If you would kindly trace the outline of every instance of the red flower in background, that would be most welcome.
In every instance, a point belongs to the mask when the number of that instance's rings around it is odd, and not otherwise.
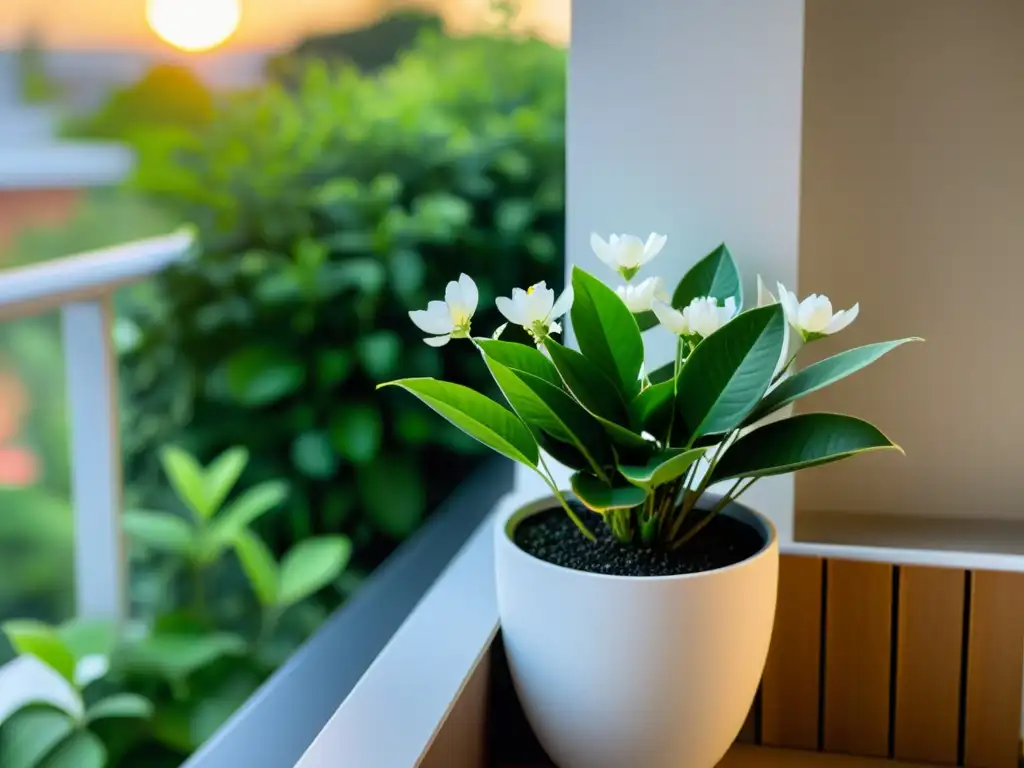
[[[18,436],[29,405],[28,394],[22,382],[10,371],[0,371],[0,487],[25,487],[33,485],[39,479],[40,469],[38,456],[31,450],[12,444]]]

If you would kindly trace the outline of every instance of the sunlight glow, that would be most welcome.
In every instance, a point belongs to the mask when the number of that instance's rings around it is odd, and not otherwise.
[[[184,51],[203,51],[211,49],[223,43],[236,31],[241,19],[241,0],[148,0],[146,14],[149,25],[157,35],[170,44]]]

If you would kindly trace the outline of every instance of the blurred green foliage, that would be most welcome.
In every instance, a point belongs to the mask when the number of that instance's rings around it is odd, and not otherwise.
[[[253,458],[243,484],[281,476],[293,481],[287,514],[263,521],[263,531],[277,552],[313,533],[345,531],[354,539],[357,565],[369,570],[467,473],[477,460],[478,446],[455,428],[399,397],[373,389],[400,370],[488,387],[489,376],[475,356],[428,348],[406,314],[443,295],[445,283],[465,270],[480,284],[481,308],[474,321],[478,333],[488,334],[501,321],[492,303],[496,292],[546,279],[554,285],[562,281],[565,53],[540,42],[502,37],[446,38],[430,33],[393,65],[371,75],[312,63],[295,92],[276,86],[233,100],[201,134],[174,147],[164,164],[143,164],[135,184],[199,227],[201,254],[159,278],[156,301],[127,316],[135,343],[122,354],[122,383],[133,409],[124,433],[129,488],[141,489],[140,503],[161,503],[152,496],[155,447],[175,440],[205,460],[232,445],[247,446]]]

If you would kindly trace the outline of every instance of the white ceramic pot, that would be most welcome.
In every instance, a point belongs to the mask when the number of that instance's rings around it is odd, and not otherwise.
[[[713,768],[733,743],[753,702],[767,656],[775,612],[778,572],[778,545],[774,527],[765,517],[735,503],[722,512],[752,525],[762,534],[766,545],[755,555],[739,564],[708,572],[664,577],[622,577],[589,573],[557,566],[529,555],[514,544],[511,533],[523,519],[557,504],[550,496],[517,510],[496,525],[496,585],[503,640],[514,684],[527,718],[542,746],[559,768]]]

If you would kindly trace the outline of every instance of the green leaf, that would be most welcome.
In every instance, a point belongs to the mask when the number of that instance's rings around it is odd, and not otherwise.
[[[631,483],[641,488],[649,490],[677,479],[690,469],[691,465],[704,455],[706,448],[698,448],[689,450],[671,450],[656,456],[645,466],[619,466],[620,473]]]
[[[872,344],[845,351],[815,363],[784,380],[768,393],[747,420],[748,423],[753,423],[803,397],[828,386],[864,368],[877,360],[890,351],[908,342],[922,340],[918,338],[906,338],[898,340]]]
[[[721,244],[708,255],[695,264],[686,274],[677,286],[672,298],[672,306],[678,309],[688,306],[694,298],[713,296],[721,303],[728,297],[734,296],[738,310],[743,307],[743,291],[739,271],[731,254],[725,245]]]
[[[418,465],[404,458],[392,455],[383,455],[360,470],[357,478],[359,495],[368,518],[377,529],[396,539],[404,539],[417,529],[426,511],[426,490]]]
[[[225,451],[207,467],[204,473],[204,486],[206,502],[210,510],[210,516],[215,514],[237,482],[249,461],[249,452],[243,447],[235,447]]]
[[[317,379],[320,386],[324,388],[330,388],[344,381],[349,375],[352,364],[352,356],[348,349],[328,349],[319,353],[316,363]]]
[[[591,470],[591,462],[577,449],[573,445],[556,440],[548,434],[541,431],[537,433],[539,447],[560,463],[574,470]]]
[[[386,330],[379,330],[366,335],[356,341],[356,353],[367,375],[373,380],[381,380],[393,374],[397,365],[401,349],[401,343],[399,337],[394,331]]]
[[[334,475],[338,466],[338,459],[327,433],[319,430],[310,430],[298,436],[292,444],[291,456],[294,466],[305,476],[314,479],[326,479]]]
[[[639,373],[644,357],[643,341],[635,319],[620,297],[610,288],[578,267],[573,267],[572,282],[574,298],[571,310],[572,326],[581,354],[605,373],[627,397],[632,397],[639,389]]]
[[[208,562],[216,558],[224,548],[231,546],[237,539],[240,533],[265,514],[283,503],[289,495],[289,485],[282,481],[267,481],[247,490],[226,508],[214,521],[203,544],[202,558]]]
[[[557,440],[571,445],[588,460],[589,465],[596,475],[603,476],[602,467],[611,460],[611,453],[601,424],[565,392],[542,379],[527,373],[514,371],[491,358],[484,358],[495,380],[512,407],[527,425],[545,432]]]
[[[477,343],[483,351],[486,357],[499,363],[515,371],[527,373],[539,378],[554,386],[559,388],[563,386],[561,377],[552,362],[534,347],[519,343],[488,339],[476,339]]]
[[[648,374],[649,381],[653,384],[658,384],[671,381],[673,380],[675,371],[675,362],[673,361],[661,366]]]
[[[11,645],[18,654],[34,656],[57,672],[72,684],[74,680],[75,658],[71,651],[60,637],[56,629],[41,622],[30,620],[12,620],[3,624],[2,628]]]
[[[204,471],[195,458],[185,451],[174,446],[167,446],[162,449],[160,457],[163,468],[178,498],[200,519],[207,519],[213,514],[207,498]]]
[[[105,768],[107,764],[107,751],[99,737],[90,731],[82,730],[77,730],[56,749],[45,762],[43,768]]]
[[[130,671],[147,674],[152,674],[171,680],[182,680],[194,673],[227,656],[242,656],[247,650],[246,641],[237,634],[223,633],[175,633],[157,634],[124,647],[121,663]]]
[[[57,633],[64,644],[71,652],[75,659],[79,660],[87,656],[97,655],[108,656],[114,651],[118,637],[118,626],[113,620],[97,619],[75,618],[63,624],[57,629]]]
[[[282,605],[290,605],[298,602],[313,594],[337,578],[347,565],[352,551],[351,541],[345,536],[325,536],[305,540],[293,547],[285,556],[281,564],[278,597],[278,602]]]
[[[147,719],[153,714],[153,705],[149,700],[139,695],[130,693],[122,693],[112,695],[98,701],[89,708],[86,713],[86,721],[92,721],[110,718],[132,718]]]
[[[371,461],[378,453],[382,439],[383,427],[380,413],[376,407],[362,403],[343,403],[332,415],[328,430],[333,447],[342,458],[354,464],[361,465]]]
[[[678,379],[677,396],[678,414],[682,415],[691,443],[703,435],[728,431],[738,426],[757,405],[768,388],[781,355],[785,332],[782,305],[774,304],[744,312],[698,344],[686,361]]]
[[[276,605],[279,579],[279,569],[270,551],[258,536],[250,531],[242,531],[234,543],[236,552],[252,589],[262,606],[267,607]]]
[[[126,510],[123,514],[123,525],[128,536],[148,549],[188,557],[193,553],[196,539],[195,529],[183,518],[169,513],[141,510]]]
[[[457,427],[472,437],[501,454],[536,469],[539,454],[536,442],[529,430],[515,415],[501,405],[469,388],[461,385],[427,378],[412,378],[394,381],[380,386],[398,386],[410,392]]]
[[[301,361],[285,350],[261,346],[247,348],[231,356],[224,364],[228,391],[233,398],[242,405],[257,407],[269,404],[296,392],[305,381],[305,368]]]
[[[47,756],[73,732],[75,725],[69,716],[54,709],[30,707],[15,713],[0,732],[0,754],[2,758],[0,762],[4,768],[39,768]]]
[[[655,327],[659,324],[659,320],[653,311],[644,311],[646,312],[635,313],[634,318],[640,331],[643,332]]]
[[[565,347],[552,339],[548,338],[543,342],[550,355],[555,367],[566,387],[580,403],[585,408],[594,415],[620,425],[628,423],[627,411],[624,400],[613,382],[606,377],[602,370],[579,352]]]
[[[782,474],[828,463],[873,450],[893,449],[902,451],[879,430],[868,422],[849,416],[825,413],[812,413],[799,415],[773,422],[750,432],[729,448],[714,470],[712,482],[742,477],[757,477]]]
[[[577,498],[588,508],[598,513],[603,513],[615,509],[629,509],[644,503],[648,495],[646,490],[633,485],[613,486],[608,485],[589,473],[585,472],[577,472],[572,475],[570,480],[572,489]]]
[[[649,432],[662,442],[666,441],[668,430],[672,422],[672,411],[675,405],[675,381],[669,380],[646,388],[630,403],[630,411],[634,425],[640,430]]]

